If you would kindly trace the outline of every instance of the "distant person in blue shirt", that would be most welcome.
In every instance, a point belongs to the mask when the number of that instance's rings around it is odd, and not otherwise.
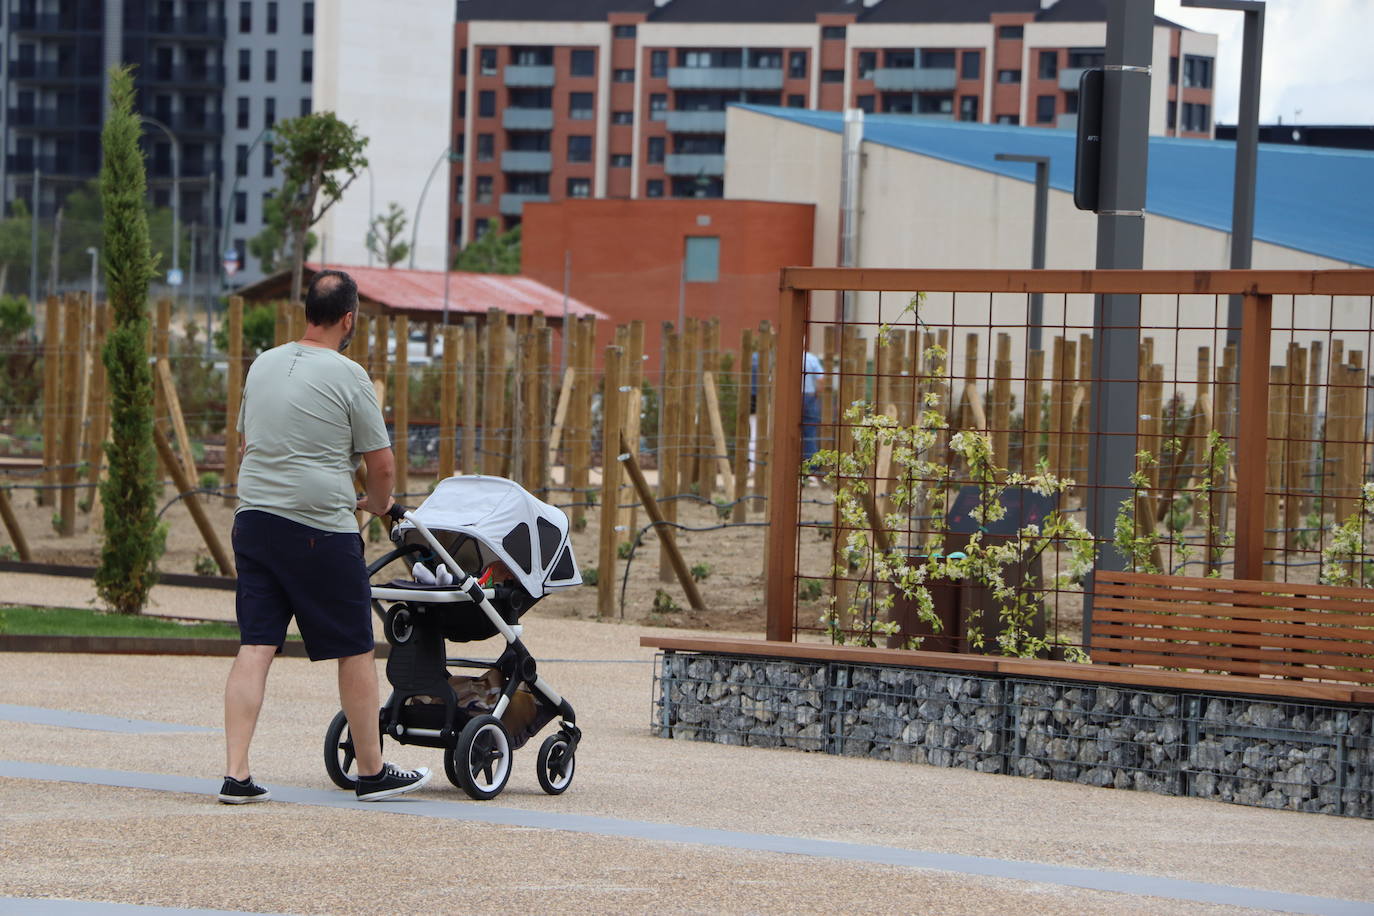
[[[803,353],[802,398],[802,446],[801,455],[803,462],[809,461],[819,450],[819,426],[821,418],[820,398],[817,392],[817,383],[826,374],[821,359],[809,350]],[[758,357],[756,352],[752,359],[751,388],[751,414],[754,413],[757,391]],[[753,460],[754,417],[751,415],[751,438],[750,459]],[[813,474],[808,482],[818,483]]]

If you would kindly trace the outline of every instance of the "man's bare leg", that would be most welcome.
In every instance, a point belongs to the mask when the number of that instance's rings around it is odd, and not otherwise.
[[[226,682],[224,705],[224,715],[226,746],[226,775],[239,780],[246,779],[250,773],[248,758],[249,749],[264,697],[268,672],[276,652],[277,646],[255,645],[242,645],[235,659]]]
[[[338,659],[338,682],[341,704],[349,723],[349,728],[354,747],[358,775],[372,775],[381,771],[383,763],[380,749],[379,726],[379,689],[373,651]]]

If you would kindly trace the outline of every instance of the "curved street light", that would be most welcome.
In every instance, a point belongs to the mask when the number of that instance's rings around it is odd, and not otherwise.
[[[230,227],[232,206],[238,186],[240,177],[236,166],[234,180],[229,187],[230,192],[225,208],[225,213],[221,238],[227,248],[230,237]],[[268,126],[261,130],[250,145],[244,157],[249,159],[253,152],[262,141],[272,133],[272,127]]]
[[[180,270],[179,252],[180,206],[180,155],[179,140],[167,125],[161,121],[146,115],[140,115],[140,120],[161,130],[168,138],[171,144],[173,173],[172,190],[173,229],[172,236],[172,270]]]
[[[423,187],[415,209],[409,263],[409,269],[415,269],[416,246],[422,206],[427,191],[440,165],[446,162],[455,162],[460,161],[450,145],[446,147],[432,168]],[[447,272],[449,268],[447,261],[447,254],[442,268]]]

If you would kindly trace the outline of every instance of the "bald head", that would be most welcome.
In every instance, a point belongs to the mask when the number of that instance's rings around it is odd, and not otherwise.
[[[356,284],[348,274],[338,270],[324,270],[316,274],[309,287],[305,299],[305,309],[308,323],[323,327],[331,327],[338,323],[344,316],[358,308],[358,294]]]

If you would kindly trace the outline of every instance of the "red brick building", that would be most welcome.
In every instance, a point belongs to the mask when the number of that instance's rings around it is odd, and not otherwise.
[[[555,289],[562,289],[566,264],[570,269],[570,295],[610,317],[599,325],[598,350],[613,341],[614,325],[636,319],[645,321],[645,347],[649,366],[659,366],[662,322],[678,322],[680,301],[687,316],[703,319],[720,317],[722,343],[737,347],[742,329],[757,326],[762,319],[776,320],[779,269],[812,263],[814,210],[813,205],[737,200],[681,200],[639,201],[607,199],[528,204],[525,211],[522,233],[522,274]]]

